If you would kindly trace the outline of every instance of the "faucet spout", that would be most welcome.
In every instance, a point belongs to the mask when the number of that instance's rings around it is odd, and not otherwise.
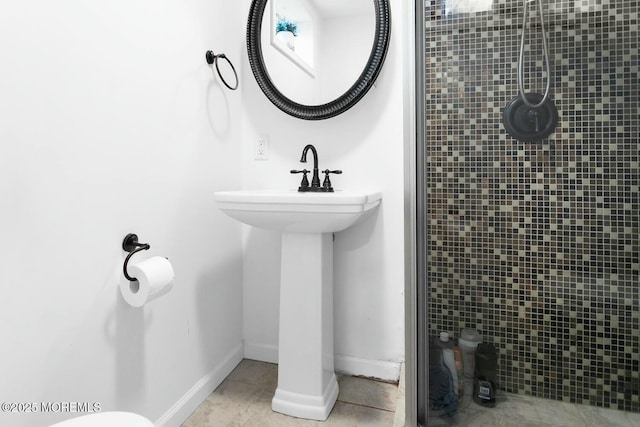
[[[318,157],[316,148],[313,145],[309,144],[304,147],[300,161],[300,162],[307,163],[307,154],[309,150],[311,150],[314,160],[313,173],[312,177],[311,188],[320,188],[319,172],[318,167]]]

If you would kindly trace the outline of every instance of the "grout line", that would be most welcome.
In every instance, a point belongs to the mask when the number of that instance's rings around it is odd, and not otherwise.
[[[360,404],[346,401],[338,400],[340,402],[344,404],[372,409],[391,413],[395,413],[395,409],[394,411],[386,409],[368,405],[364,404]]]

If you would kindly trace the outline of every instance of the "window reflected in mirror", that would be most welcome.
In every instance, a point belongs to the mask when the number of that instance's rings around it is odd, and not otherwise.
[[[273,47],[311,76],[315,76],[315,67],[316,32],[319,18],[312,1],[306,0],[271,0],[271,30],[270,39]]]

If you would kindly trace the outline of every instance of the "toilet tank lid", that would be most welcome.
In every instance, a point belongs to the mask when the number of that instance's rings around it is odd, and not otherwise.
[[[116,426],[139,427],[154,427],[153,423],[144,417],[135,413],[127,412],[114,411],[112,412],[95,413],[74,418],[51,425],[50,427],[112,427]]]

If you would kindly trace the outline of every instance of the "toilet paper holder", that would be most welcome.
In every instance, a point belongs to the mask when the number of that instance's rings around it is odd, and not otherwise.
[[[148,250],[150,247],[150,245],[146,243],[138,243],[138,235],[131,233],[124,237],[122,245],[123,250],[129,252],[124,262],[123,269],[124,276],[130,281],[136,281],[137,279],[130,276],[127,271],[127,266],[130,259],[134,254],[143,250]]]

